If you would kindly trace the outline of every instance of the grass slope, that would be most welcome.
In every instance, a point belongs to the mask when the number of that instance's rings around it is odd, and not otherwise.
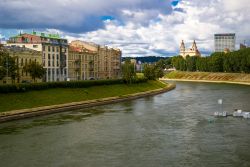
[[[200,80],[217,81],[224,81],[241,82],[249,82],[250,84],[250,74],[236,73],[221,73],[203,72],[186,72],[178,71],[174,71],[165,75],[165,78],[174,79],[183,79],[196,80]]]
[[[166,86],[166,85],[160,82],[156,81],[149,81],[146,83],[142,83],[129,85],[121,84],[113,85],[95,86],[87,88],[60,88],[45,90],[37,91],[33,91],[22,93],[0,94],[0,112],[8,111],[13,110],[30,108],[44,106],[59,104],[74,102],[103,98],[108,97],[118,96],[147,91],[162,88]]]

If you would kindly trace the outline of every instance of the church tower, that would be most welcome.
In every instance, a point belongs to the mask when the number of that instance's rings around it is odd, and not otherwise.
[[[194,51],[197,51],[198,50],[197,47],[195,40],[194,41],[192,47],[193,52]]]
[[[181,56],[185,56],[185,45],[183,39],[180,46],[180,54]]]

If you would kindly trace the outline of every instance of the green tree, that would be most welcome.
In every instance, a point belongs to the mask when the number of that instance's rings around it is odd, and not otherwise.
[[[150,80],[155,80],[157,76],[156,75],[155,70],[155,66],[153,65],[146,64],[144,65],[144,69],[143,74],[144,72],[144,77],[145,77]]]
[[[135,65],[131,63],[129,59],[126,59],[124,64],[122,66],[122,76],[124,81],[128,84],[134,83],[133,82],[136,78]]]
[[[197,56],[190,56],[192,57],[188,56],[186,58],[187,71],[196,71],[196,66]]]
[[[23,67],[25,72],[28,72],[32,78],[34,82],[36,82],[36,78],[41,78],[39,79],[43,78],[44,74],[45,74],[45,70],[42,65],[41,65],[38,63],[33,61],[33,62],[30,63]]]
[[[0,80],[4,78],[5,77],[12,77],[10,78],[14,81],[17,76],[17,71],[18,67],[15,61],[15,57],[10,57],[8,52],[1,44],[0,47]]]

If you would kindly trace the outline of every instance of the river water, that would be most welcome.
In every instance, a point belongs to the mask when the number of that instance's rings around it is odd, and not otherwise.
[[[0,124],[0,167],[96,167],[177,167],[210,167],[214,166],[221,167],[250,167],[250,120],[230,117],[226,118],[215,118],[211,115],[216,111],[220,111],[222,107],[217,104],[217,100],[223,98],[223,110],[230,111],[236,108],[250,111],[250,87],[246,86],[226,84],[202,83],[192,83],[178,82],[175,90],[155,96],[143,98],[111,105],[102,106],[81,110],[16,121]]]

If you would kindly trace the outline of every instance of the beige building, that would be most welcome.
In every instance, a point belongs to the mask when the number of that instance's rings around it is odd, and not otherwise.
[[[11,46],[13,47],[5,47],[5,48],[8,52],[10,56],[15,58],[16,64],[18,65],[17,76],[15,80],[12,80],[9,76],[8,78],[6,77],[2,79],[4,80],[0,80],[0,83],[7,83],[9,84],[14,82],[15,83],[33,82],[33,81],[29,73],[25,72],[23,69],[23,67],[31,62],[37,62],[40,64],[42,64],[42,52],[33,50],[31,49],[15,46]],[[43,80],[41,79],[36,79],[36,82],[40,82]]]
[[[97,52],[90,51],[83,48],[76,47],[72,46],[69,47],[68,67],[68,71],[69,79],[72,80],[89,80],[98,78],[98,73],[97,64],[98,66]]]
[[[70,44],[69,61],[69,78],[72,79],[80,79],[84,80],[93,79],[109,79],[120,78],[121,72],[121,52],[119,49],[109,48],[106,46],[102,46],[92,43],[76,40],[77,41],[72,41]],[[79,61],[80,65],[76,65],[74,61],[78,63]],[[76,71],[78,72],[73,72]]]
[[[191,48],[190,49],[186,49],[185,46],[183,39],[180,46],[180,55],[184,57],[184,59],[187,55],[192,56],[201,56],[201,55],[197,47],[195,40],[194,41]]]

